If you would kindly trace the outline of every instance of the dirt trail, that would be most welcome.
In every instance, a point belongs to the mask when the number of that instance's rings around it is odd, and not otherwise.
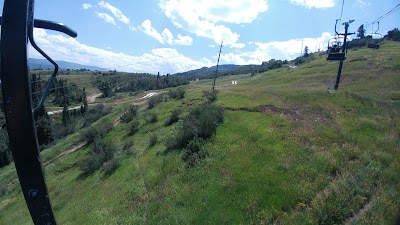
[[[60,153],[59,155],[52,159],[44,163],[43,165],[47,165],[71,153],[76,151],[81,148],[85,146],[87,143],[86,141],[82,141],[74,145],[69,149],[65,151]]]
[[[113,104],[119,105],[125,103],[132,103],[135,105],[142,105],[146,103],[150,97],[151,97],[155,96],[163,92],[152,92],[142,97],[139,97],[132,100],[117,102]],[[74,152],[83,147],[88,143],[84,141],[82,141],[73,146],[69,149],[59,154],[59,155],[43,164],[43,165],[47,165],[57,160],[58,159],[63,157],[69,154]],[[92,103],[93,102],[94,102],[97,97],[101,96],[101,94],[93,94],[88,97],[88,102]],[[123,115],[128,112],[126,111],[114,121],[114,127],[118,126],[121,122],[120,118]]]
[[[101,93],[95,94],[97,93],[87,96],[87,102],[89,103],[93,103],[96,99],[96,98],[101,96],[102,94]]]

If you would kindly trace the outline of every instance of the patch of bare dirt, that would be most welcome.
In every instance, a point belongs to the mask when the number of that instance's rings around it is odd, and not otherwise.
[[[98,94],[94,94],[87,96],[87,102],[89,103],[93,103],[96,99],[96,98],[101,96],[103,94],[99,93]]]

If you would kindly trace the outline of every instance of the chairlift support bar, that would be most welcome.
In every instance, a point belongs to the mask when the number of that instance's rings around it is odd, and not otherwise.
[[[32,220],[35,225],[42,224],[50,225],[56,223],[48,194],[40,157],[36,131],[36,126],[34,118],[34,111],[32,105],[30,80],[28,74],[29,71],[27,63],[27,49],[28,39],[33,43],[33,27],[49,29],[63,32],[73,37],[77,36],[76,32],[64,25],[44,20],[34,20],[34,0],[5,0],[1,20],[1,76],[4,106],[6,119],[6,123],[9,136],[10,148],[12,152],[15,165],[24,197],[30,213]]]

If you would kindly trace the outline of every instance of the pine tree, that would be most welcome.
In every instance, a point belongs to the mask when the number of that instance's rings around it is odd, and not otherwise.
[[[82,95],[83,107],[81,105],[81,113],[83,114],[87,111],[88,105],[86,93],[85,88],[85,86],[82,91]]]
[[[363,24],[358,28],[357,33],[358,31],[357,37],[359,37],[361,39],[365,38],[365,33],[366,29],[365,31],[364,26]]]
[[[308,46],[305,46],[304,51],[304,55],[302,56],[307,57],[309,57],[309,51],[308,53],[309,49]]]
[[[65,102],[63,106],[62,119],[62,124],[63,126],[67,126],[69,124],[70,120],[70,116],[68,110],[68,106]]]

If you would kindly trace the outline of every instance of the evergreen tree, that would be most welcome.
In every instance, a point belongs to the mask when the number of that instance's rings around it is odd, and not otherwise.
[[[160,73],[158,72],[157,76],[156,85],[156,89],[159,89],[160,87]]]
[[[361,39],[365,38],[365,33],[366,29],[365,31],[364,26],[363,24],[358,28],[357,33],[358,31],[357,37],[359,37]]]
[[[86,93],[85,88],[85,86],[82,91],[82,95],[83,107],[81,107],[81,113],[83,114],[87,111],[88,105]]]
[[[304,50],[304,54],[303,57],[309,57],[309,51],[308,53],[309,49],[308,46],[305,46]]]
[[[69,124],[70,120],[70,116],[68,110],[68,104],[67,100],[64,100],[63,106],[62,119],[62,125],[66,127]]]
[[[45,145],[51,143],[54,139],[52,133],[51,121],[44,106],[42,104],[41,108],[40,106],[36,112],[35,111],[34,117],[36,125],[36,131],[39,145]],[[31,80],[31,89],[32,93],[39,93],[32,96],[32,102],[33,106],[34,106],[39,103],[43,89],[42,88],[40,75],[38,78],[35,74],[33,74]]]

